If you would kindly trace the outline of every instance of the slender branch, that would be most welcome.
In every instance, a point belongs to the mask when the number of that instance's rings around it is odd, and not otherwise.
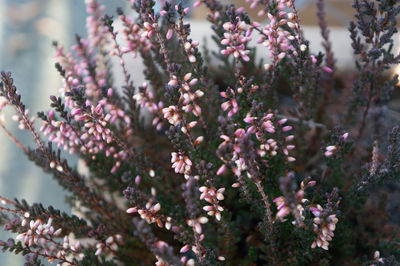
[[[28,154],[28,149],[13,135],[12,134],[1,122],[0,120],[0,126],[6,134],[20,149],[24,151],[25,154]]]

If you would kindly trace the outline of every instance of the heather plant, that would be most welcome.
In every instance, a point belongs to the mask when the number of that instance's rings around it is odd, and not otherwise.
[[[69,194],[67,198],[75,215],[63,213],[51,206],[1,197],[1,224],[15,236],[0,243],[3,250],[25,255],[27,265],[42,265],[41,260],[66,265],[224,265],[399,265],[399,221],[392,221],[385,195],[388,185],[398,184],[400,176],[400,130],[388,117],[387,104],[397,87],[397,76],[389,77],[387,70],[400,62],[400,56],[392,49],[400,6],[397,0],[354,0],[356,16],[348,28],[354,50],[355,71],[353,75],[342,75],[336,67],[325,16],[323,0],[318,0],[318,19],[326,50],[312,54],[302,31],[294,0],[247,0],[258,12],[260,23],[250,18],[243,7],[223,4],[215,0],[198,0],[193,6],[205,5],[209,11],[208,18],[218,50],[211,51],[190,37],[191,26],[186,19],[191,9],[176,1],[160,1],[162,9],[155,11],[155,0],[130,0],[135,16],[128,16],[119,8],[115,17],[103,13],[104,8],[95,0],[86,0],[88,37],[78,36],[70,52],[56,42],[56,67],[63,80],[61,94],[52,97],[49,110],[31,116],[15,86],[10,73],[1,72],[0,109],[13,108],[19,128],[32,134],[36,147],[26,147],[7,128],[3,118],[0,127],[34,163],[52,175]],[[135,78],[141,73],[131,73],[126,61],[128,57],[142,58],[146,83],[136,85]],[[67,152],[79,158],[81,168],[65,158]],[[120,89],[114,82],[117,71],[122,77],[123,85]],[[263,62],[255,53],[270,55],[270,60]]]

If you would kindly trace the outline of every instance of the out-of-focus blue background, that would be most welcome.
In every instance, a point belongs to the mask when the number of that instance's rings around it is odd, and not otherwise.
[[[39,111],[49,109],[49,95],[53,94],[57,95],[61,84],[61,79],[54,67],[55,61],[52,57],[55,52],[51,41],[56,40],[67,49],[72,45],[75,32],[86,37],[86,12],[84,0],[0,0],[0,69],[12,72],[15,84],[22,95],[22,99],[33,114]],[[70,207],[64,203],[65,192],[50,176],[45,174],[24,156],[23,152],[18,149],[7,137],[4,133],[0,131],[0,195],[10,198],[26,199],[29,203],[41,202],[46,206],[50,205],[70,213]],[[23,256],[0,252],[0,265],[8,266],[23,265],[24,261]],[[23,132],[17,129],[17,123],[7,119],[6,125],[24,144],[33,146],[32,138],[27,132]],[[127,7],[127,0],[106,0],[101,2],[106,3],[108,14],[115,14],[116,7]],[[0,230],[0,239],[5,240],[11,235]],[[8,119],[12,112],[6,112]]]

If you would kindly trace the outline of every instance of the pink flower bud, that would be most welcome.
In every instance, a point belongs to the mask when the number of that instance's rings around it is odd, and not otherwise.
[[[198,83],[198,79],[194,78],[196,79],[192,79],[189,84],[191,86],[193,86],[197,84]]]
[[[279,54],[278,53],[278,58],[281,59],[283,59],[286,55],[286,53],[282,52]]]
[[[191,245],[187,245],[183,246],[180,250],[180,253],[185,253],[189,251],[191,247],[189,246]]]
[[[249,127],[246,133],[248,134],[252,134],[256,132],[256,127],[253,125]]]
[[[279,125],[282,125],[286,123],[287,121],[287,119],[285,118],[283,119],[282,119],[278,121]]]
[[[234,137],[240,138],[244,136],[245,134],[245,130],[242,128],[240,128],[236,130],[234,134],[236,136]]]
[[[236,188],[240,187],[240,183],[236,183],[232,184],[233,189],[234,188]]]
[[[331,146],[327,146],[326,149],[328,151],[335,151],[337,148],[338,147],[333,145]]]
[[[312,187],[315,186],[316,182],[315,180],[312,180],[307,184]]]
[[[73,116],[81,114],[81,109],[79,108],[74,108],[73,110],[72,108],[71,115]]]
[[[254,119],[254,117],[247,117],[242,120],[246,123],[253,123]]]
[[[221,166],[217,171],[216,175],[220,175],[226,172],[227,169],[225,164]]]
[[[221,106],[222,110],[225,111],[231,106],[231,103],[228,101],[221,104]]]
[[[130,213],[134,213],[137,212],[137,207],[133,207],[126,210],[126,212],[130,214]]]
[[[113,95],[113,89],[111,88],[109,88],[107,92],[107,96],[110,97]]]
[[[286,207],[285,207],[281,209],[280,209],[276,215],[277,217],[282,218],[286,216],[290,213],[290,209]]]
[[[250,60],[250,59],[247,55],[243,54],[242,56],[241,54],[242,59],[246,62],[249,62]]]
[[[173,86],[177,85],[178,83],[179,82],[175,79],[171,79],[168,83],[168,85]]]
[[[55,114],[54,110],[50,110],[49,113],[48,117],[50,118],[48,119],[53,119]]]
[[[314,64],[318,61],[317,60],[314,55],[311,55],[310,57],[313,64]]]
[[[188,62],[195,63],[196,61],[196,57],[193,55],[189,55],[188,59],[190,61]]]
[[[208,212],[209,211],[215,210],[214,209],[214,207],[209,205],[208,206],[204,206],[203,209],[203,210]]]
[[[293,157],[289,157],[291,156],[287,157],[288,162],[293,162],[297,160]]]
[[[202,232],[202,228],[200,224],[201,223],[196,223],[195,226],[195,230],[197,234],[201,234]]]
[[[171,39],[172,37],[174,32],[173,29],[169,29],[167,32],[166,36],[167,40]]]
[[[138,186],[139,185],[141,181],[141,177],[140,176],[136,176],[135,180],[135,184]]]
[[[290,135],[285,138],[286,141],[290,141],[294,139],[294,135]]]
[[[292,126],[286,126],[282,128],[283,133],[284,132],[287,132],[291,130],[292,130]]]
[[[322,70],[328,73],[332,73],[334,71],[332,69],[326,66],[324,66],[323,65]]]

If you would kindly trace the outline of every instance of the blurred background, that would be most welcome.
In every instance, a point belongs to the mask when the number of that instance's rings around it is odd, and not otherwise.
[[[39,111],[49,109],[49,96],[53,94],[57,95],[61,84],[61,79],[54,67],[52,40],[56,40],[68,49],[73,43],[75,32],[86,37],[86,12],[84,0],[0,0],[0,69],[12,72],[15,84],[22,95],[22,99],[33,114]],[[46,206],[51,205],[70,214],[70,207],[64,203],[65,193],[51,177],[45,174],[31,162],[27,160],[21,151],[8,139],[4,133],[0,131],[0,194],[9,198],[25,198],[29,203],[41,202]],[[345,30],[352,16],[351,1],[347,0],[326,0],[326,7],[327,18],[329,26],[333,26],[332,34],[334,41],[334,50],[339,51],[336,55],[342,65],[346,65],[351,59],[351,49],[348,39],[337,40],[341,38],[348,38]],[[296,0],[300,15],[300,19],[305,27],[306,37],[311,40],[314,50],[321,50],[319,31],[317,26],[316,7],[316,0]],[[202,40],[210,31],[204,25],[207,12],[203,6],[192,11],[191,18],[196,20],[193,31],[193,39]],[[26,132],[19,131],[15,122],[7,120],[6,125],[25,145],[33,144],[31,136]],[[101,0],[107,7],[106,12],[114,16],[116,7],[128,8],[127,0]],[[23,265],[23,257],[0,253],[0,265]],[[232,2],[239,6],[249,7],[245,0],[223,1]],[[0,239],[6,240],[10,236],[0,230]],[[256,10],[249,13],[259,22]]]
[[[351,7],[352,1],[350,0],[324,0],[327,15],[327,19],[329,26],[347,27],[354,13]],[[300,20],[302,24],[308,26],[312,25],[316,26],[318,22],[316,14],[317,10],[316,5],[317,0],[295,0],[296,6],[300,14]],[[233,3],[237,6],[244,6],[248,10],[250,15],[256,20],[259,21],[257,14],[259,10],[255,9],[249,10],[250,3],[245,0],[222,0],[221,2],[229,3]],[[207,13],[206,6],[201,6],[192,14],[194,19],[204,19]]]
[[[58,91],[61,86],[61,79],[54,67],[55,60],[53,58],[55,51],[51,41],[56,40],[67,49],[73,44],[75,32],[86,37],[86,12],[84,0],[0,0],[0,69],[12,72],[15,83],[32,115],[39,111],[49,109],[49,95],[58,95]],[[0,194],[9,198],[26,199],[29,203],[41,202],[46,206],[51,205],[70,214],[70,207],[63,202],[66,194],[50,176],[45,174],[26,158],[23,153],[7,137],[4,133],[0,131]],[[6,126],[25,144],[34,147],[32,139],[30,135],[17,129],[17,124],[13,121],[6,121]],[[0,265],[14,266],[24,264],[24,257],[0,252]],[[100,1],[106,4],[108,13],[115,14],[115,8],[127,6],[125,0]],[[10,236],[0,229],[0,239],[5,240]],[[7,112],[8,119],[11,112]]]

